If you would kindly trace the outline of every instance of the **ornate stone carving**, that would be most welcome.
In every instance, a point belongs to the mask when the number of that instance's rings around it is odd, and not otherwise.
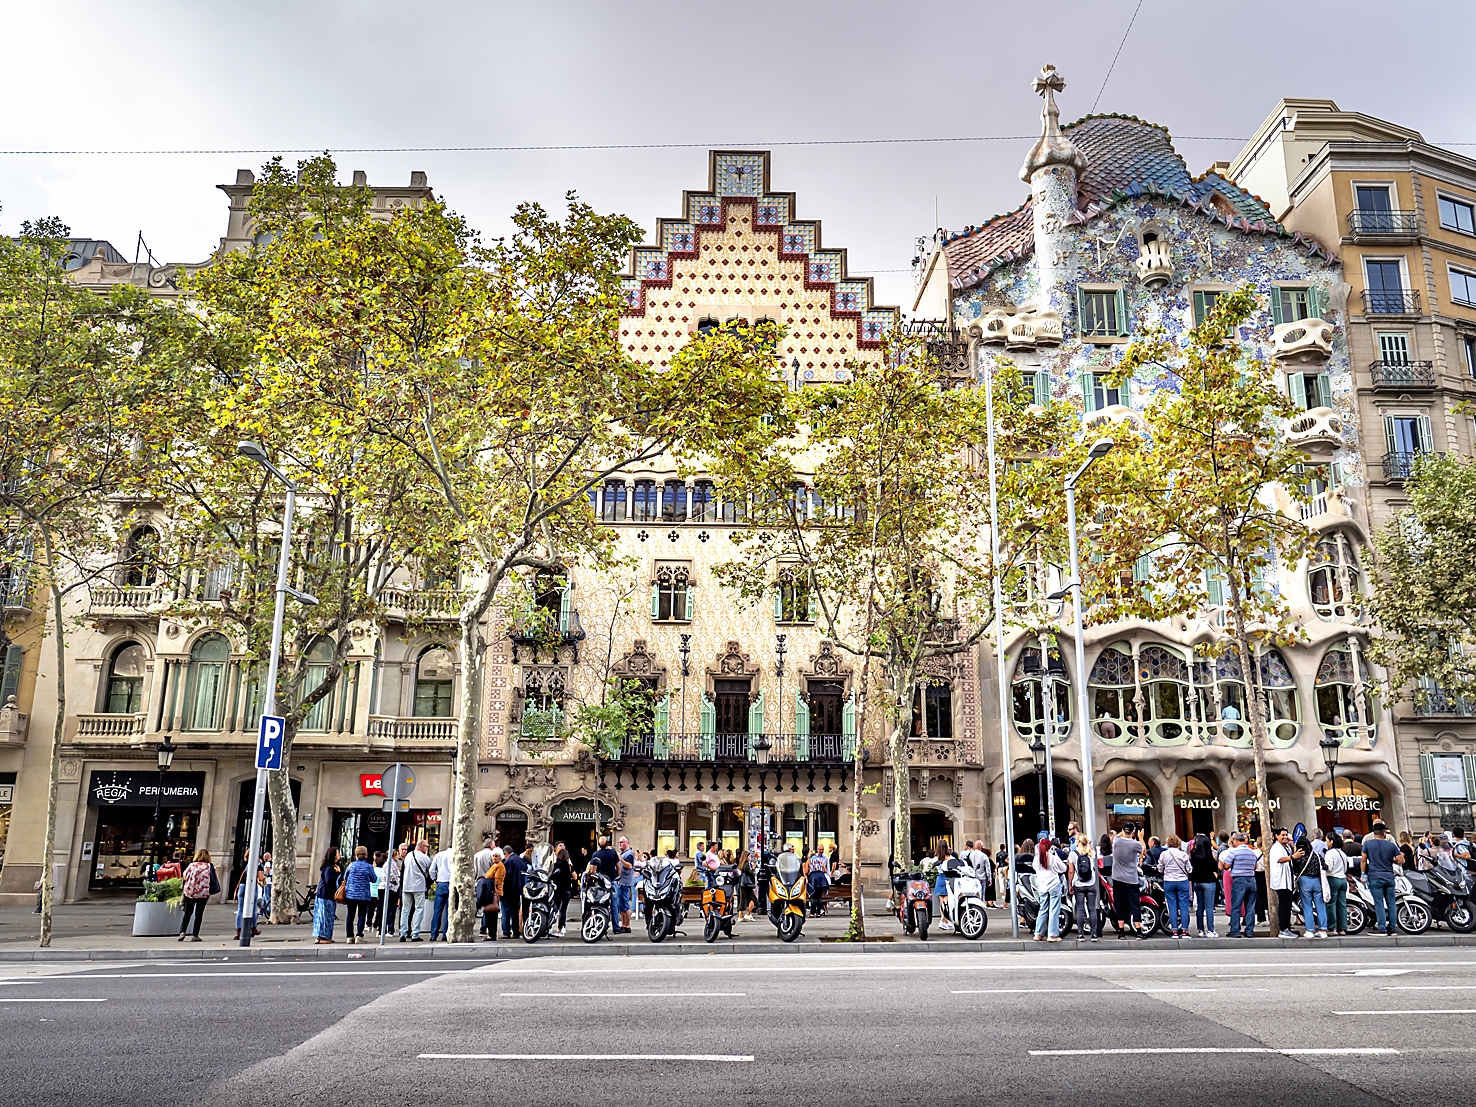
[[[631,651],[625,653],[620,660],[611,666],[612,673],[628,679],[656,678],[658,687],[663,687],[666,683],[666,668],[657,664],[656,656],[648,649],[647,639],[635,639]]]
[[[1324,364],[1332,354],[1333,326],[1321,319],[1306,319],[1281,323],[1274,328],[1273,337],[1276,359],[1284,364]]]
[[[1157,288],[1166,284],[1173,273],[1173,264],[1168,243],[1154,232],[1146,232],[1140,246],[1140,252],[1135,264],[1140,279],[1147,288]]]

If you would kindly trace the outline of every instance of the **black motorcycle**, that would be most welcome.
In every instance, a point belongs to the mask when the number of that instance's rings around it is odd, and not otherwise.
[[[610,912],[614,886],[609,878],[598,872],[586,873],[583,900],[583,918],[581,924],[581,936],[586,943],[592,944],[598,942],[608,934],[612,925]]]
[[[524,919],[522,935],[525,942],[532,944],[551,933],[555,920],[554,899],[554,886],[549,873],[540,865],[534,864],[525,871],[521,895]]]
[[[646,867],[642,884],[645,922],[649,940],[655,944],[676,933],[678,923],[682,916],[682,885],[680,864],[667,858],[651,859]]]
[[[1409,872],[1405,874],[1415,892],[1429,904],[1434,914],[1455,932],[1469,933],[1476,929],[1476,904],[1472,901],[1476,894],[1470,874],[1459,866],[1438,864],[1424,872]]]

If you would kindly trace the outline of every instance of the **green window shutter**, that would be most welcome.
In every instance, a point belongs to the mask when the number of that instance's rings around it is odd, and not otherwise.
[[[560,591],[559,629],[560,635],[569,633],[570,615],[570,587],[566,584]]]
[[[1204,292],[1200,291],[1194,291],[1192,295],[1194,325],[1198,326],[1203,323],[1206,313]]]
[[[685,589],[684,618],[687,622],[693,620],[695,601],[695,593],[694,586],[689,583]]]
[[[1433,453],[1433,437],[1431,423],[1428,416],[1423,414],[1418,417],[1418,427],[1421,453]]]
[[[774,618],[776,622],[782,622],[784,617],[782,587],[776,583],[774,590]]]
[[[814,589],[813,584],[808,588],[806,593],[807,607],[807,620],[813,622],[818,618],[819,608]]]
[[[670,728],[670,694],[668,693],[655,703],[653,714],[653,728],[656,756],[665,758]]]
[[[1308,315],[1309,319],[1320,319],[1322,310],[1319,291],[1315,286],[1309,286],[1306,291]]]
[[[748,728],[749,742],[749,760],[754,758],[753,745],[756,740],[764,731],[764,692],[760,691],[750,708]]]
[[[857,738],[856,731],[856,697],[853,689],[843,708],[842,721],[842,728],[844,751],[844,758],[853,759],[856,753]]]
[[[1305,411],[1309,406],[1306,388],[1305,374],[1301,372],[1287,373],[1288,395],[1292,401]]]
[[[1283,305],[1283,290],[1278,287],[1273,287],[1270,299],[1274,326],[1280,326],[1285,320]]]
[[[810,731],[810,712],[809,707],[803,696],[802,690],[797,689],[795,695],[795,734],[808,738]]]
[[[1206,589],[1210,606],[1217,607],[1224,605],[1224,582],[1219,578],[1211,575],[1206,578]]]
[[[1117,323],[1116,335],[1125,337],[1129,332],[1125,289],[1118,288],[1115,293],[1115,299]]]
[[[1386,453],[1391,454],[1397,453],[1395,426],[1394,417],[1385,415],[1384,419],[1386,434]]]
[[[1462,756],[1468,802],[1476,802],[1476,755],[1466,754]]]
[[[1033,383],[1034,403],[1043,407],[1049,405],[1051,398],[1051,382],[1049,372],[1043,368],[1034,373]]]
[[[1080,375],[1084,401],[1084,411],[1089,414],[1095,411],[1095,373],[1085,372]]]
[[[704,690],[700,698],[699,709],[699,728],[700,750],[699,755],[702,760],[711,761],[715,753],[715,736],[716,714],[715,705]]]
[[[1077,292],[1078,330],[1078,334],[1082,335],[1086,334],[1087,321],[1086,298],[1085,293],[1079,286]]]
[[[1330,377],[1324,372],[1314,375],[1317,406],[1331,408],[1333,404]]]
[[[650,617],[655,620],[659,618],[660,596],[660,587],[658,583],[653,582],[651,586],[650,599]]]
[[[1140,582],[1150,580],[1151,572],[1151,557],[1150,553],[1144,553],[1135,560],[1133,568],[1133,579]]]
[[[1432,804],[1437,802],[1437,797],[1434,768],[1433,763],[1434,757],[1432,753],[1421,752],[1419,756],[1419,766],[1424,802]]]
[[[18,695],[18,688],[25,648],[16,644],[10,644],[6,649],[3,668],[0,672],[0,707],[3,707],[10,697]]]

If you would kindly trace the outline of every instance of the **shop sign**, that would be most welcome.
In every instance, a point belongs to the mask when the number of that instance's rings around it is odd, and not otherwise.
[[[560,822],[582,822],[593,823],[597,821],[595,800],[587,798],[574,798],[553,806],[550,815],[551,821]],[[598,807],[598,820],[601,824],[613,818],[614,810],[608,805],[601,803]]]
[[[1257,811],[1259,808],[1259,801],[1254,797],[1241,799],[1240,806],[1247,811]],[[1268,804],[1269,810],[1274,811],[1278,810],[1282,804],[1279,798],[1272,797]]]
[[[366,828],[369,832],[377,834],[387,832],[389,828],[390,818],[388,813],[381,811],[371,811],[366,814],[365,819]]]
[[[205,776],[204,772],[170,772],[163,774],[162,792],[159,772],[120,772],[94,771],[89,779],[88,804],[99,806],[159,806],[177,808],[198,808],[202,806]]]
[[[0,804],[13,804],[14,785],[10,784],[0,785]]]
[[[1342,812],[1349,811],[1364,811],[1377,813],[1381,808],[1381,801],[1375,797],[1359,795],[1349,796],[1338,796],[1334,808],[1334,801],[1330,798],[1319,805],[1324,809]]]
[[[1435,793],[1437,801],[1468,801],[1465,773],[1464,759],[1459,756],[1438,756],[1431,759],[1434,771]]]
[[[1217,810],[1221,807],[1218,798],[1193,797],[1180,797],[1177,801],[1179,808],[1198,810]]]
[[[523,823],[527,822],[527,813],[523,811],[514,809],[509,809],[496,813],[496,820],[499,822],[510,823]]]
[[[360,775],[362,796],[386,796],[382,788],[382,773],[369,773]]]

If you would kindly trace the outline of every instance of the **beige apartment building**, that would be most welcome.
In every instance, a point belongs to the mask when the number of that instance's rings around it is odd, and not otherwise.
[[[1470,455],[1476,445],[1476,421],[1457,407],[1476,399],[1476,160],[1432,145],[1418,131],[1356,112],[1342,111],[1331,99],[1283,99],[1225,172],[1246,189],[1261,196],[1285,227],[1314,236],[1341,257],[1344,283],[1335,296],[1343,304],[1360,436],[1368,445],[1364,494],[1371,529],[1386,525],[1406,504],[1403,486],[1417,457],[1430,453]],[[1470,801],[1475,800],[1476,706],[1434,690],[1418,707],[1405,698],[1392,707],[1402,775],[1411,783],[1410,824],[1415,831],[1439,825],[1471,825]],[[1441,759],[1463,759],[1463,772]]]

